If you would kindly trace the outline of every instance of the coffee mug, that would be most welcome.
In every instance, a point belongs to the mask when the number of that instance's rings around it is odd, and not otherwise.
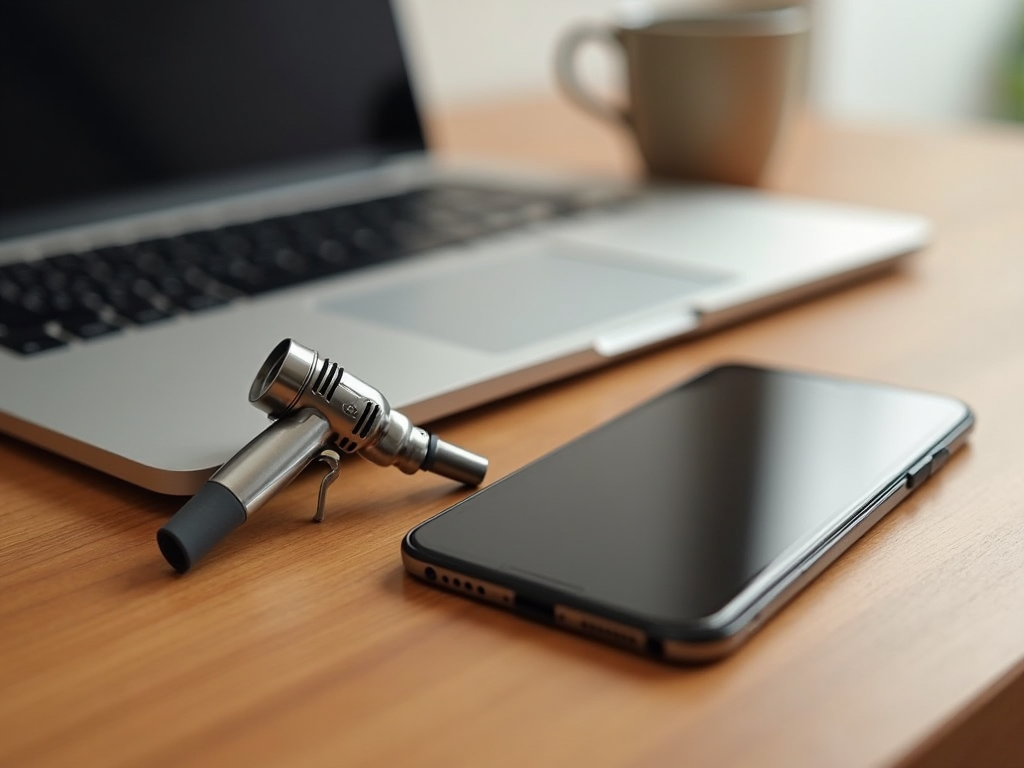
[[[579,106],[604,119],[624,126],[631,132],[650,176],[749,185],[760,183],[803,95],[809,15],[802,5],[766,9],[679,13],[604,25],[581,25],[570,29],[560,41],[555,60],[557,80],[568,97]],[[597,96],[581,82],[577,69],[578,55],[583,44],[599,41],[621,50],[627,70],[628,105],[620,108]]]

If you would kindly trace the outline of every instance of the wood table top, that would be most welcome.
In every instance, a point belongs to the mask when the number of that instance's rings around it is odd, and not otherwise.
[[[768,188],[807,196],[921,212],[935,222],[935,241],[899,270],[725,330],[520,395],[434,425],[446,438],[491,457],[490,482],[712,364],[741,360],[833,372],[948,393],[968,401],[979,418],[970,445],[725,662],[685,669],[651,661],[432,589],[405,576],[398,549],[405,531],[465,495],[442,478],[424,475],[382,482],[381,469],[357,461],[332,490],[324,524],[310,525],[318,477],[301,477],[185,578],[174,575],[155,549],[154,532],[182,500],[154,495],[7,438],[0,438],[0,766],[388,766],[403,765],[841,766],[953,765],[958,757],[985,758],[969,764],[1024,764],[1017,709],[996,706],[1009,697],[1024,702],[1024,440],[1024,131],[1007,127],[852,126],[809,117],[802,121],[767,182]],[[555,102],[523,100],[439,115],[429,128],[444,152],[494,155],[518,164],[613,174],[631,174],[634,161],[624,138]]]

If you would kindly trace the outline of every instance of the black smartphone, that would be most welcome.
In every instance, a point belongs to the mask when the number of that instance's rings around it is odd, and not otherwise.
[[[484,489],[409,531],[402,544],[403,562],[410,573],[432,585],[516,611],[520,614],[665,660],[683,662],[711,661],[733,651],[763,622],[948,460],[965,441],[975,418],[960,399],[875,383],[741,365],[726,365],[711,370],[570,443]]]

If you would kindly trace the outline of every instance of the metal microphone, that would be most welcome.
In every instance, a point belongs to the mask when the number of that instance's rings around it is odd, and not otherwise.
[[[395,466],[407,474],[427,470],[471,486],[483,481],[488,465],[487,459],[451,444],[412,424],[406,416],[391,408],[385,397],[377,390],[313,350],[287,338],[276,346],[258,371],[249,392],[250,402],[276,421],[219,468],[206,483],[157,533],[157,541],[164,558],[178,571],[184,573],[223,538],[302,472],[308,465],[319,458],[330,468],[321,484],[315,521],[322,519],[327,488],[336,477],[341,454],[356,453],[379,466]]]

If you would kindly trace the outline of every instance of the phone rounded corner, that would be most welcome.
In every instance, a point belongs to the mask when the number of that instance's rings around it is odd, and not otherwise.
[[[961,410],[956,423],[938,447],[943,449],[951,455],[957,452],[967,444],[977,425],[978,420],[976,411],[963,399],[953,397],[949,400]]]
[[[669,663],[689,666],[715,663],[728,657],[737,651],[746,641],[753,630],[753,625],[730,629],[727,624],[717,625],[706,624],[700,627],[688,626],[664,627],[660,630],[648,633],[648,648],[651,655]]]
[[[409,542],[409,537],[414,531],[409,531],[403,539],[400,550],[402,563],[405,570],[409,575],[416,577],[422,580],[430,580],[431,566],[416,549],[414,544]]]
[[[422,547],[418,545],[415,539],[416,534],[423,523],[420,523],[410,529],[403,535],[400,546],[401,555],[404,563],[410,560],[420,561],[422,558]]]
[[[727,359],[708,366],[702,369],[694,378],[697,379],[713,374],[726,374],[732,372],[740,372],[744,373],[757,372],[761,372],[766,369],[752,362],[740,359]]]
[[[417,540],[417,532],[430,520],[426,520],[416,525],[406,532],[402,539],[400,546],[400,554],[404,569],[412,575],[426,581],[434,581],[437,570],[444,567],[443,563],[444,559],[442,555],[429,549]]]
[[[957,398],[955,399],[963,409],[963,415],[962,422],[963,426],[962,431],[965,434],[973,430],[977,423],[978,418],[975,409],[968,403],[964,400]]]

